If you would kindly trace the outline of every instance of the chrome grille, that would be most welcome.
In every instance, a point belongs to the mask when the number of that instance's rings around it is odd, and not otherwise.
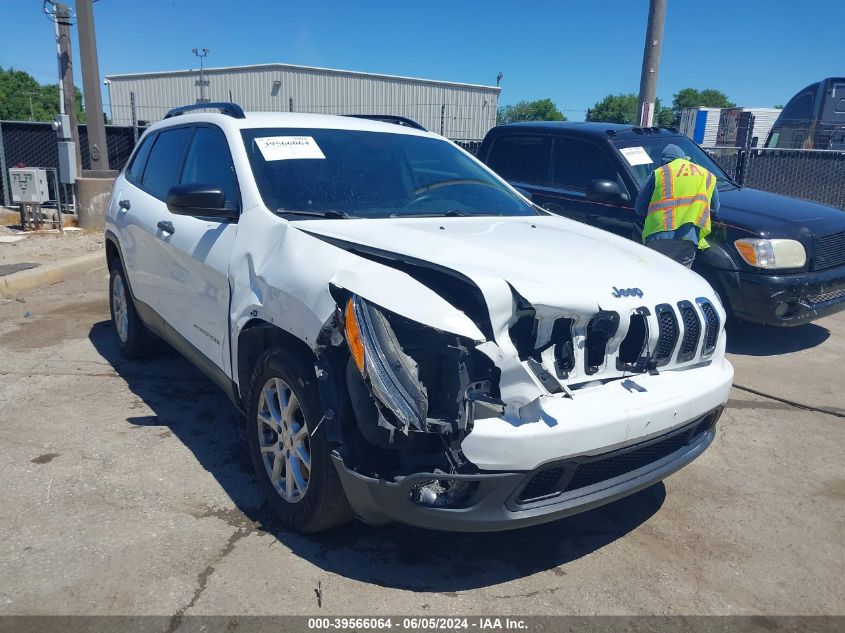
[[[679,363],[686,362],[694,358],[700,338],[701,330],[700,320],[692,303],[688,301],[680,301],[678,306],[684,327],[684,333],[677,359]]]
[[[819,238],[815,242],[815,254],[813,260],[812,268],[814,271],[823,270],[845,264],[845,232]]]

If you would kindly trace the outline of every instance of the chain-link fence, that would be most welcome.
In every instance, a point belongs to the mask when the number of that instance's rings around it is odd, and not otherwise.
[[[761,150],[750,150],[745,156],[742,185],[820,202],[845,210],[845,153],[825,150],[798,150],[765,149]]]
[[[743,186],[818,202],[845,210],[845,152],[828,150],[808,150],[743,148],[731,147],[706,147],[705,149],[733,179]]]
[[[739,183],[746,186],[814,201],[845,209],[845,152],[825,150],[798,150],[727,147],[705,147],[706,151]],[[57,137],[50,123],[0,121],[0,199],[4,205],[11,205],[8,168],[21,164],[32,167],[58,168]],[[400,114],[376,105],[340,108],[333,106],[321,107],[290,103],[291,111],[323,112],[337,114],[399,114],[427,124],[432,131],[442,132],[463,148],[473,153],[477,152],[482,140],[475,134],[468,133],[479,113],[466,109],[435,104],[410,104]],[[122,169],[134,148],[136,130],[129,126],[106,126],[110,169]],[[86,125],[79,125],[82,169],[90,169]],[[70,187],[64,187],[60,197],[64,200],[71,200]]]
[[[58,168],[58,138],[50,123],[0,121],[0,167],[2,167],[0,197],[4,205],[8,206],[12,204],[8,178],[8,169],[19,165],[43,168]],[[135,143],[135,132],[132,127],[106,126],[106,133],[110,168],[116,170],[122,169],[130,155]],[[90,169],[91,165],[88,143],[87,129],[86,125],[80,125],[79,129],[82,169]],[[61,200],[68,201],[72,198],[70,187],[62,185]],[[55,191],[50,194],[55,197]],[[139,135],[143,130],[138,130]]]

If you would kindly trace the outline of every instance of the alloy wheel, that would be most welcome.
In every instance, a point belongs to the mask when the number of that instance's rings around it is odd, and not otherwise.
[[[280,496],[287,502],[296,503],[302,499],[307,490],[311,474],[311,456],[309,435],[300,403],[290,386],[280,378],[271,378],[262,386],[257,415],[257,430],[261,457],[270,481]]]

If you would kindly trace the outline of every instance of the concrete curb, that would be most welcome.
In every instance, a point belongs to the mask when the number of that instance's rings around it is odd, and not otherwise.
[[[62,261],[45,264],[36,268],[13,273],[0,278],[0,298],[10,298],[24,291],[65,280],[70,277],[87,273],[106,266],[105,251],[100,251]]]

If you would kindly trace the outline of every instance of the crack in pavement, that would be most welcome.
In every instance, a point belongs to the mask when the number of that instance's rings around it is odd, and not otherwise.
[[[197,575],[197,586],[190,601],[182,607],[174,614],[171,617],[167,633],[173,633],[180,627],[185,613],[195,605],[207,587],[209,580],[222,560],[233,551],[237,542],[256,530],[252,527],[248,526],[243,528],[239,528],[233,532],[219,554]]]

